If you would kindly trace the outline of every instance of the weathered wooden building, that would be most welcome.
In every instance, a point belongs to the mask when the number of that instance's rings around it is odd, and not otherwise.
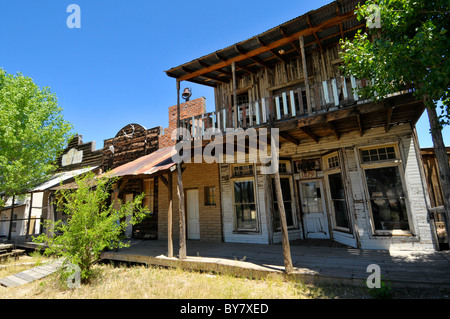
[[[253,37],[166,71],[167,75],[176,79],[178,97],[182,81],[189,81],[215,88],[215,111],[179,121],[192,135],[192,142],[201,139],[203,147],[229,130],[274,128],[279,130],[279,172],[272,175],[263,174],[261,161],[251,160],[245,163],[218,162],[222,234],[224,242],[276,243],[282,241],[284,224],[290,239],[317,238],[329,239],[355,247],[374,249],[391,249],[420,250],[434,249],[433,237],[428,218],[429,199],[415,126],[424,109],[423,103],[414,99],[409,88],[388,97],[380,104],[358,94],[358,88],[365,86],[372,79],[359,79],[344,76],[340,71],[339,40],[353,37],[357,31],[366,27],[365,21],[358,21],[354,13],[358,0],[339,0],[300,16]],[[278,213],[281,206],[276,198],[282,198],[285,216]],[[214,128],[218,133],[212,135],[208,128]],[[200,171],[203,163],[186,165],[198,165]]]
[[[430,205],[432,209],[430,216],[432,222],[436,230],[437,241],[440,249],[449,249],[448,235],[445,228],[445,224],[444,205],[442,188],[439,177],[438,166],[434,148],[421,148],[420,152],[423,160],[425,175],[430,198]],[[446,150],[450,161],[450,146]]]
[[[10,238],[19,237],[26,235],[31,235],[38,234],[45,231],[42,226],[42,222],[47,219],[52,220],[63,220],[68,217],[57,209],[55,202],[55,192],[62,187],[66,188],[70,188],[74,181],[75,177],[92,170],[96,174],[101,173],[101,167],[103,158],[102,154],[102,150],[96,150],[95,142],[83,143],[81,135],[76,135],[69,141],[67,146],[56,160],[57,168],[53,175],[49,177],[47,181],[31,189],[25,196],[23,213],[16,215],[16,209],[14,212],[16,219],[13,224],[13,232],[8,234]]]
[[[135,238],[152,239],[167,237],[167,227],[161,226],[167,223],[167,214],[160,216],[159,211],[166,211],[168,203],[168,181],[166,176],[169,172],[171,152],[175,143],[172,139],[172,131],[175,129],[177,106],[173,106],[168,108],[169,114],[169,126],[164,131],[159,127],[147,130],[139,125],[135,124],[128,125],[119,131],[115,138],[105,140],[103,151],[104,155],[103,165],[105,172],[109,171],[113,175],[120,178],[112,195],[112,202],[119,200],[123,202],[131,201],[137,195],[145,193],[144,205],[148,207],[151,213],[142,223],[127,228],[126,236]],[[205,98],[202,97],[182,104],[180,108],[183,118],[191,118],[202,114],[206,111]]]

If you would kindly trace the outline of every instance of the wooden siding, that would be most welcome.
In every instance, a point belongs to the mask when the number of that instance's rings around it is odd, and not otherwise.
[[[75,135],[69,142],[66,148],[57,159],[57,163],[58,167],[57,170],[58,172],[75,170],[86,167],[101,166],[103,159],[103,150],[96,150],[95,142],[83,143],[81,135]],[[68,165],[63,165],[62,160],[64,155],[73,149],[79,152],[83,152],[82,159],[80,163]]]
[[[138,124],[128,124],[118,132],[114,138],[111,138],[104,141],[103,156],[103,167],[104,171],[107,171],[132,161],[142,156],[147,155],[159,149],[159,136],[161,132],[160,126],[158,127],[147,129]],[[111,147],[113,147],[114,152],[111,151]]]
[[[430,225],[427,219],[427,198],[426,189],[422,177],[420,156],[416,150],[417,146],[413,131],[410,125],[397,125],[392,127],[387,134],[383,127],[365,130],[363,137],[358,132],[354,131],[343,134],[338,141],[333,135],[322,138],[319,143],[305,141],[298,146],[290,142],[282,143],[280,150],[280,158],[289,159],[293,161],[314,158],[319,158],[323,155],[338,150],[342,150],[343,164],[341,170],[348,197],[346,198],[350,211],[350,233],[332,229],[332,239],[346,245],[366,249],[434,250]],[[403,236],[396,235],[388,236],[374,235],[363,172],[359,160],[359,148],[388,144],[397,146],[399,152],[407,202],[408,218],[410,222],[411,235]],[[265,189],[266,185],[270,179],[266,179],[261,173],[259,163],[257,167],[257,172],[254,177],[256,186],[257,204],[258,228],[256,232],[235,232],[235,226],[233,200],[233,179],[230,175],[230,164],[219,164],[222,201],[222,214],[224,238],[225,242],[259,243],[263,244],[280,242],[281,238],[279,233],[271,231],[271,218],[272,210],[271,200],[267,200]],[[289,231],[290,240],[303,238],[300,211],[297,215],[300,227]],[[300,177],[294,172],[293,176],[294,182],[296,204],[299,208],[298,180]],[[320,180],[324,178],[322,170],[317,176]],[[327,212],[330,212],[328,199],[326,197]],[[323,196],[328,197],[325,190]]]

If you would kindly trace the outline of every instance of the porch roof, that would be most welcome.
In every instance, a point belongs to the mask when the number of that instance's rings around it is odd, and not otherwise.
[[[30,191],[28,192],[42,192],[50,189],[54,187],[59,185],[60,183],[68,181],[68,180],[87,172],[90,171],[97,169],[100,166],[94,166],[92,167],[88,167],[70,171],[58,173],[54,175],[48,180],[40,185],[34,188]]]
[[[318,9],[310,11],[304,14],[251,38],[204,56],[165,71],[167,75],[181,81],[185,80],[204,85],[216,87],[218,83],[230,83],[232,79],[231,63],[236,62],[236,77],[240,78],[246,74],[255,74],[260,68],[273,68],[275,64],[281,61],[287,62],[301,55],[301,51],[298,42],[300,36],[304,36],[305,52],[324,48],[337,43],[343,38],[352,38],[359,29],[365,28],[365,21],[359,21],[354,13],[356,6],[364,0],[336,0]]]
[[[176,154],[177,152],[174,146],[161,149],[150,154],[139,158],[133,161],[120,166],[113,169],[110,173],[112,176],[119,177],[127,176],[148,175],[154,174],[158,172],[167,170],[177,164],[172,160],[172,156]]]

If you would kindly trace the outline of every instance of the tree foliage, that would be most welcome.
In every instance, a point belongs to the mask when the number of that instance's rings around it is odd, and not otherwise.
[[[448,57],[450,46],[449,30],[450,24],[450,2],[446,0],[370,0],[357,7],[356,13],[359,20],[365,19],[372,23],[363,34],[360,30],[354,39],[341,41],[343,49],[341,55],[346,73],[351,74],[358,78],[364,78],[373,80],[371,84],[362,90],[367,97],[376,95],[375,99],[381,99],[390,93],[397,92],[408,84],[413,87],[415,96],[422,101],[424,96],[428,98],[427,107],[435,107],[438,101],[442,101],[440,116],[440,125],[449,124],[450,86],[450,63]],[[380,19],[381,28],[377,27],[374,19],[378,14]]]
[[[80,267],[82,280],[86,281],[92,276],[92,266],[99,260],[101,252],[106,248],[112,249],[129,246],[121,240],[127,226],[136,224],[142,221],[149,213],[148,209],[140,205],[145,194],[137,195],[132,202],[121,203],[116,210],[113,203],[109,204],[110,192],[116,179],[105,176],[97,178],[90,172],[76,179],[76,189],[68,190],[58,190],[56,194],[58,210],[67,215],[67,221],[59,220],[55,222],[48,220],[45,223],[46,232],[32,240],[38,243],[43,243],[47,245],[45,253],[63,257],[65,265],[76,265]]]
[[[71,125],[63,119],[62,110],[58,105],[56,96],[47,88],[39,88],[32,79],[21,74],[11,75],[0,69],[0,190],[5,198],[18,194],[43,181],[48,174],[54,169],[54,163],[58,154],[65,146],[70,137]],[[3,204],[0,198],[0,207]]]

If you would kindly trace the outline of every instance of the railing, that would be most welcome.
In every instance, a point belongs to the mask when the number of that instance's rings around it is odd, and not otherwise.
[[[310,85],[309,94],[309,105],[305,86],[275,95],[237,106],[237,123],[235,123],[234,106],[225,107],[221,110],[217,112],[211,112],[181,120],[181,127],[188,130],[194,139],[204,137],[214,129],[223,132],[228,128],[244,128],[264,126],[272,122],[282,121],[305,116],[309,116],[331,111],[353,104],[366,102],[368,100],[362,100],[358,93],[358,87],[362,87],[366,86],[369,80],[360,80],[353,77],[341,77]]]

